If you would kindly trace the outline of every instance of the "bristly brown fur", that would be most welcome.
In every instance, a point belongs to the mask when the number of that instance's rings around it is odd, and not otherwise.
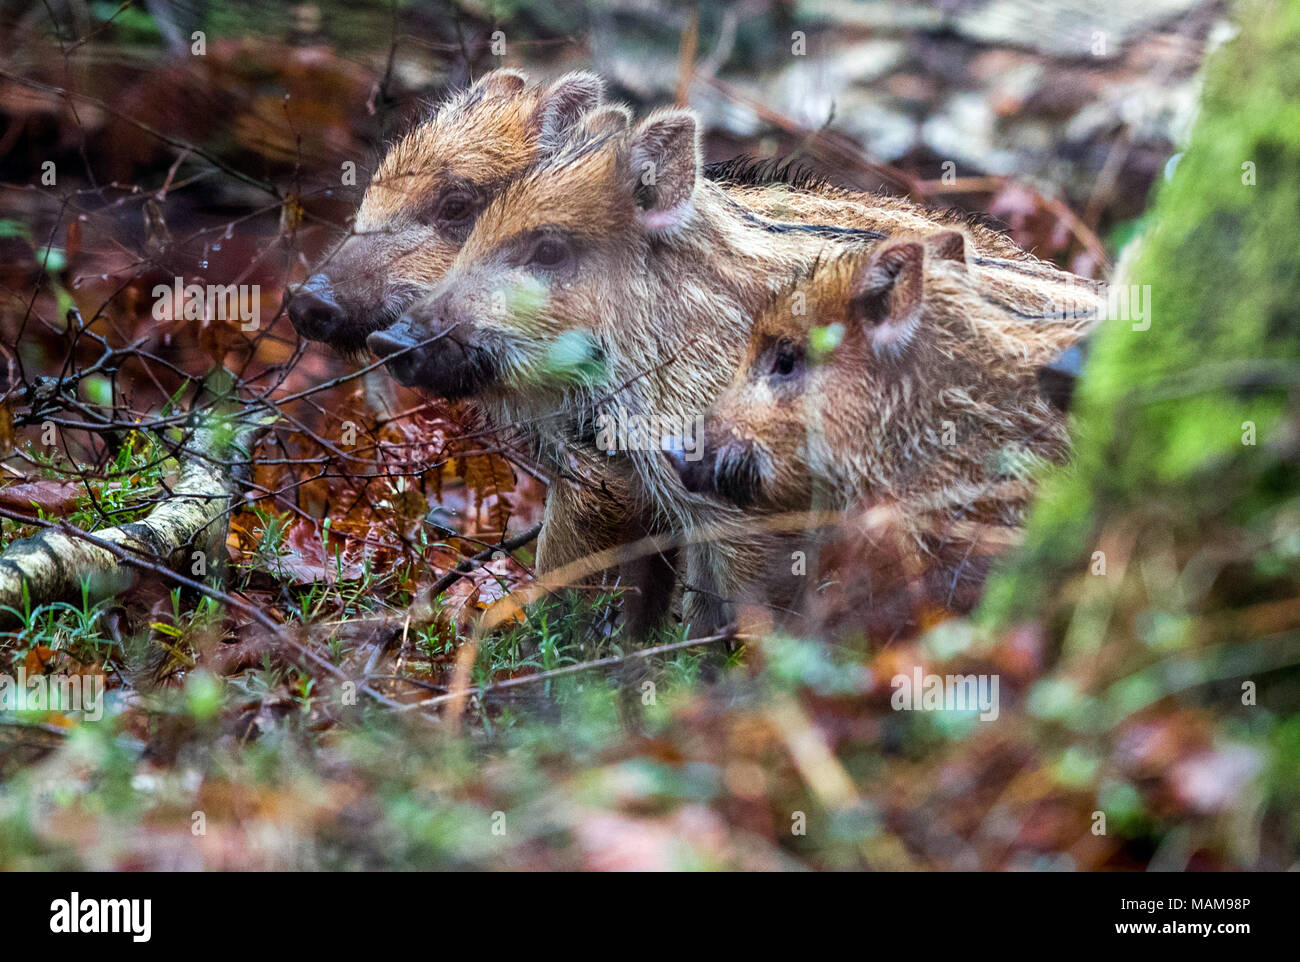
[[[573,443],[563,426],[590,422],[593,409],[619,404],[634,414],[670,417],[684,423],[705,411],[722,393],[744,353],[753,319],[778,291],[830,249],[867,249],[881,237],[929,231],[949,220],[902,200],[825,188],[812,193],[781,184],[724,187],[701,178],[696,142],[682,140],[683,130],[694,136],[693,116],[680,111],[658,111],[633,128],[588,144],[571,145],[506,186],[484,211],[438,293],[412,310],[412,321],[425,335],[451,331],[456,350],[430,359],[431,371],[455,385],[455,359],[490,356],[496,380],[478,386],[477,395],[498,421],[528,423],[544,456],[560,467]],[[735,529],[688,551],[687,581],[700,588],[687,603],[687,615],[712,628],[721,616],[715,598],[724,598],[761,571],[768,546],[745,533],[742,513],[686,491],[659,451],[624,452],[603,462],[610,489],[627,490],[637,527],[684,534]],[[1033,275],[1065,276],[1022,252],[1009,239],[976,226],[963,230],[972,249]],[[539,567],[554,567],[606,545],[545,539]],[[560,238],[571,256],[562,269],[535,267],[530,254],[545,238]],[[577,348],[595,363],[570,376],[558,376],[551,368],[562,344],[566,358]],[[548,523],[557,531],[583,527],[554,517],[548,503]],[[654,158],[652,187],[646,189],[644,158]]]
[[[834,187],[831,181],[811,166],[792,158],[759,159],[744,154],[728,160],[711,163],[703,168],[704,177],[726,186],[762,187],[779,184],[798,190],[815,192],[819,190]]]
[[[956,607],[972,602],[990,557],[1013,542],[1033,489],[1033,466],[1065,459],[1069,448],[1065,419],[1038,388],[1037,371],[1075,343],[1095,321],[1102,306],[1092,283],[1066,275],[1035,276],[969,262],[961,233],[942,231],[892,239],[868,252],[843,253],[822,261],[769,305],[754,325],[735,377],[710,414],[706,432],[712,477],[736,478],[740,460],[754,483],[743,495],[755,504],[752,515],[815,509],[846,511],[892,506],[890,557],[928,585],[962,584],[962,592],[931,601]],[[842,341],[821,358],[811,332],[837,326]],[[786,574],[749,587],[771,597],[792,580]],[[791,539],[790,547],[813,555],[820,535]],[[904,292],[900,264],[920,283]],[[782,375],[777,356],[790,358],[791,375]],[[874,555],[867,551],[857,562],[870,569]]]

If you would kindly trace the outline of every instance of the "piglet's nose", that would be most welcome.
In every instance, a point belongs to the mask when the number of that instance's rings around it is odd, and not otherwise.
[[[382,357],[394,354],[412,347],[418,343],[404,319],[388,328],[372,332],[366,339],[367,347],[375,354]]]
[[[346,319],[346,313],[334,298],[329,280],[324,274],[317,274],[308,279],[293,295],[289,303],[288,312],[295,330],[303,337],[314,340],[328,340],[335,335]]]
[[[385,360],[388,371],[398,382],[410,386],[420,386],[425,380],[424,365],[428,358],[421,355],[419,348],[421,340],[411,328],[407,320],[403,318],[390,327],[370,333],[366,340],[367,347],[376,355]]]
[[[704,494],[715,493],[713,462],[710,452],[706,451],[703,457],[688,459],[684,451],[679,448],[664,450],[664,455],[672,465],[687,490],[693,493]]]

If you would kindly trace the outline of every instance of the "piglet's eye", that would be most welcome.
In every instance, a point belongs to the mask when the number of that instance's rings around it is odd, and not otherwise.
[[[543,237],[535,243],[530,254],[529,263],[542,267],[554,268],[563,264],[569,259],[570,253],[568,245],[558,238],[550,237]]]
[[[777,347],[773,360],[771,372],[775,376],[785,378],[792,376],[798,370],[802,356],[802,351],[798,346],[789,341],[782,341]]]
[[[445,196],[438,204],[435,214],[435,219],[446,224],[456,224],[461,223],[470,218],[474,212],[474,199],[469,193],[457,192]]]

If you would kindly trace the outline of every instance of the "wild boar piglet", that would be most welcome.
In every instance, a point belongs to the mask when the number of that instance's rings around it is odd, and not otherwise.
[[[430,117],[406,134],[386,153],[365,190],[351,231],[289,300],[288,313],[295,328],[303,338],[322,341],[349,355],[363,351],[368,334],[390,325],[413,300],[442,277],[490,199],[575,132],[581,119],[601,103],[602,81],[592,73],[574,72],[548,84],[530,83],[521,72],[503,68],[486,74],[470,87],[451,96]]]
[[[704,456],[693,462],[676,459],[685,486],[757,510],[845,509],[871,498],[913,505],[919,512],[943,506],[970,514],[980,505],[1013,524],[1023,509],[1024,497],[1005,498],[1009,490],[1027,493],[1028,467],[1040,461],[1062,461],[1068,453],[1067,421],[1040,374],[1046,368],[1060,375],[1059,357],[1073,349],[1102,307],[1092,282],[1062,273],[1022,273],[972,264],[967,237],[954,229],[894,239],[868,252],[830,255],[776,300],[756,321],[734,378],[706,418]]]

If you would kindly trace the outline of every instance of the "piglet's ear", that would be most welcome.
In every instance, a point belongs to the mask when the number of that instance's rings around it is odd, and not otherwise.
[[[641,213],[641,221],[646,230],[655,234],[671,233],[685,224],[692,209],[691,203],[699,171],[698,125],[695,115],[689,111],[671,109],[654,112],[630,132],[627,160],[633,193]]]
[[[521,93],[527,85],[527,76],[520,71],[510,68],[501,68],[485,74],[471,86],[470,93],[479,97],[498,97],[502,98],[515,96]]]
[[[847,310],[849,323],[859,325],[878,354],[895,354],[904,349],[911,339],[919,322],[923,298],[924,246],[917,242],[893,243],[878,251],[868,262],[855,281]]]
[[[608,104],[588,112],[582,117],[574,136],[578,139],[600,137],[625,131],[632,123],[632,111],[622,104]]]
[[[967,259],[967,242],[965,237],[961,232],[954,230],[945,230],[928,235],[925,239],[925,244],[932,256],[940,260],[956,261],[964,265]]]
[[[599,106],[603,95],[603,80],[592,72],[576,71],[564,75],[551,84],[542,96],[535,114],[539,130],[539,140],[544,149],[555,149],[562,145],[587,112]]]

